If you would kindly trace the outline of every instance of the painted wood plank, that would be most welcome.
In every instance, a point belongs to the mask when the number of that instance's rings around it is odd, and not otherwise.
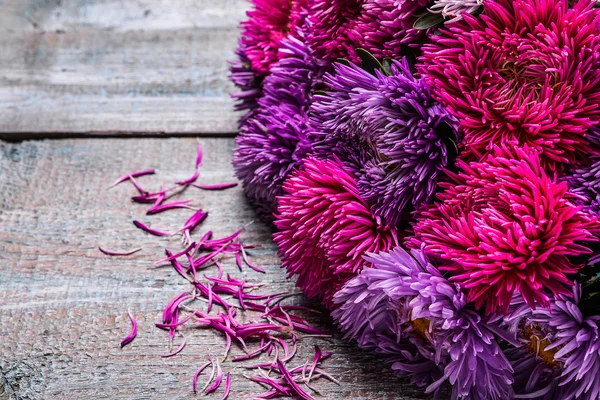
[[[160,319],[161,310],[171,298],[188,288],[188,284],[169,269],[150,269],[152,262],[162,256],[165,247],[178,248],[177,238],[154,238],[134,228],[131,220],[139,219],[157,228],[175,230],[189,214],[189,210],[173,211],[150,217],[145,216],[145,207],[129,202],[135,190],[127,183],[106,191],[107,185],[123,173],[155,167],[158,175],[138,178],[141,184],[150,189],[189,177],[195,157],[196,140],[181,138],[146,139],[73,139],[0,144],[0,375],[0,399],[181,399],[193,397],[191,377],[208,352],[215,355],[222,351],[223,338],[207,330],[187,329],[188,345],[180,355],[166,360],[159,357],[168,351],[168,334],[153,327]],[[420,399],[428,397],[392,374],[382,360],[360,351],[337,335],[331,340],[303,339],[294,366],[312,358],[312,345],[317,344],[336,353],[324,366],[342,382],[341,387],[322,381],[314,385],[322,390],[321,399]],[[211,214],[196,236],[211,228],[219,238],[254,220],[254,214],[245,201],[241,188],[237,187],[223,192],[206,192],[191,188],[181,198],[192,198],[197,205]],[[248,271],[247,280],[267,284],[266,292],[294,291],[294,285],[280,268],[270,229],[260,222],[249,226],[243,237],[245,243],[258,245],[250,256],[268,271],[266,275]],[[231,152],[234,146],[232,139],[204,138],[205,155],[200,180],[204,183],[232,182]],[[231,399],[241,399],[261,392],[261,388],[242,377],[249,372],[228,361],[223,366],[234,376]],[[132,311],[140,324],[138,338],[124,350],[119,348],[120,340],[130,331],[127,309]],[[99,245],[109,248],[143,247],[143,251],[127,258],[111,258],[98,252]],[[319,328],[332,331],[331,320],[325,315],[308,314],[310,321]],[[225,261],[226,272],[241,276],[231,259]],[[301,296],[292,302],[308,304]]]
[[[232,59],[238,36],[237,26],[244,16],[248,3],[243,0],[1,0],[0,9],[0,136],[12,138],[56,135],[197,134],[221,135],[234,133],[239,115],[235,113],[229,95],[234,89],[228,78],[228,60]]]

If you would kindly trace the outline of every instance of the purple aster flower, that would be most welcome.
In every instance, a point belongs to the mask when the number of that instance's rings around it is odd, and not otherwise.
[[[573,288],[573,297],[561,295],[552,300],[551,309],[537,308],[533,311],[520,297],[515,296],[511,305],[511,313],[505,317],[505,324],[512,327],[523,347],[535,356],[538,365],[543,362],[546,367],[538,367],[543,373],[547,382],[543,384],[531,385],[523,396],[527,395],[527,398],[540,398],[568,400],[582,399],[589,400],[600,400],[600,382],[596,379],[600,372],[600,338],[598,330],[599,315],[585,316],[580,306],[582,299],[582,287],[577,283]],[[550,381],[550,375],[554,380]]]
[[[238,147],[235,153],[233,163],[238,177],[242,180],[248,197],[265,219],[272,220],[272,214],[276,209],[276,196],[283,194],[282,185],[290,171],[301,165],[302,160],[311,148],[306,134],[308,109],[311,102],[314,89],[321,81],[322,67],[310,54],[300,33],[299,38],[290,36],[282,40],[279,54],[280,60],[271,70],[263,85],[264,95],[258,102],[261,108],[245,121],[236,140]]]
[[[514,379],[513,388],[517,398],[531,398],[541,400],[547,400],[564,399],[565,387],[559,385],[560,368],[548,364],[536,354],[536,350],[527,346],[507,348],[504,352],[514,371]]]
[[[332,153],[338,155],[356,174],[361,195],[371,206],[375,214],[385,218],[389,224],[397,224],[402,218],[402,213],[409,211],[430,200],[443,171],[452,161],[457,122],[442,106],[431,98],[429,88],[423,81],[413,77],[406,61],[392,64],[390,77],[377,70],[373,75],[355,65],[334,64],[334,73],[325,75],[325,83],[330,89],[327,94],[317,95],[311,109],[311,134],[315,139],[314,152],[321,157],[329,157]],[[359,154],[360,164],[348,159],[347,154]],[[349,143],[357,146],[353,149],[348,149]]]
[[[253,111],[259,108],[258,101],[262,95],[262,82],[264,78],[256,74],[252,69],[249,61],[245,53],[245,45],[240,41],[239,45],[235,53],[238,59],[230,62],[230,79],[241,91],[230,96],[237,101],[235,108],[236,111],[243,111],[247,114],[240,119],[240,126],[249,118],[253,115]]]
[[[399,246],[388,253],[383,252],[366,257],[366,261],[373,263],[373,268],[363,270],[361,274],[349,281],[335,297],[335,301],[340,305],[333,315],[347,333],[347,337],[356,339],[361,347],[372,349],[381,353],[378,342],[380,337],[391,337],[401,344],[402,340],[417,347],[420,356],[434,363],[437,367],[430,369],[435,372],[441,369],[443,373],[437,379],[430,375],[434,380],[427,388],[427,392],[437,392],[446,381],[452,385],[452,399],[466,398],[475,399],[507,399],[512,397],[512,368],[495,340],[494,329],[475,311],[467,307],[466,296],[457,285],[448,281],[429,261],[421,250],[412,250],[410,254]],[[405,364],[400,371],[409,371],[410,364]]]
[[[345,284],[343,288],[334,296],[334,301],[339,307],[332,312],[332,316],[345,332],[345,338],[355,340],[361,348],[386,356],[386,361],[392,364],[392,368],[398,375],[409,377],[412,383],[422,387],[430,385],[442,377],[444,372],[433,362],[433,352],[426,339],[429,322],[425,320],[411,320],[411,309],[409,304],[418,294],[410,285],[417,279],[411,275],[423,269],[427,262],[422,253],[414,251],[412,256],[399,247],[389,253],[369,257],[375,262],[374,268],[368,268]]]
[[[571,192],[579,196],[576,202],[580,205],[584,206],[584,211],[591,213],[596,215],[600,213],[600,157],[596,157],[592,156],[590,159],[591,164],[575,170],[573,173],[565,178],[568,183]]]
[[[430,332],[432,332],[432,343],[436,350],[436,360],[441,358],[441,352],[448,352],[449,358],[444,369],[444,377],[437,382],[438,385],[447,380],[452,384],[452,398],[487,399],[508,399],[513,397],[512,382],[512,368],[495,339],[495,335],[479,314],[467,306],[467,295],[461,290],[459,285],[450,282],[435,268],[429,265],[426,271],[418,274],[418,280],[410,286],[420,294],[411,301],[413,319],[423,318],[430,321]]]

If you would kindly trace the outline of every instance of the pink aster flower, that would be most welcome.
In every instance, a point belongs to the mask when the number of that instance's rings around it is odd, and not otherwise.
[[[570,295],[573,282],[566,276],[575,273],[583,266],[574,263],[572,257],[592,253],[582,242],[595,240],[590,230],[597,229],[597,221],[570,202],[566,182],[559,183],[542,169],[539,153],[529,147],[517,148],[508,145],[497,148],[481,161],[468,164],[461,161],[456,164],[463,171],[457,174],[449,173],[453,182],[439,184],[446,190],[437,196],[441,202],[421,208],[414,227],[415,237],[410,240],[412,245],[424,246],[429,254],[453,262],[443,268],[453,275],[451,279],[460,283],[468,293],[468,301],[474,301],[477,308],[485,307],[487,312],[507,312],[513,294],[517,291],[533,309],[537,304],[547,308],[550,304],[548,293]]]
[[[309,0],[251,0],[255,8],[247,13],[249,19],[241,23],[242,35],[240,44],[245,50],[245,55],[250,62],[252,69],[259,75],[266,76],[269,72],[271,67],[278,59],[279,42],[290,33],[296,33],[296,28],[302,24],[303,18],[303,12]]]
[[[376,58],[383,58],[387,57],[398,58],[403,54],[402,46],[414,47],[423,43],[427,36],[427,30],[416,29],[413,27],[419,13],[429,4],[431,0],[368,0],[364,4],[355,29],[360,35],[360,46],[372,53]]]
[[[413,45],[422,43],[426,37],[426,31],[414,29],[413,25],[417,18],[415,14],[431,2],[428,0],[315,0],[310,7],[308,19],[309,30],[307,38],[308,43],[318,58],[329,61],[333,61],[340,58],[345,58],[355,63],[359,63],[360,59],[356,52],[356,48],[364,48],[379,58],[388,57],[400,58],[402,52],[400,48],[404,45]]]
[[[452,23],[431,38],[432,43],[424,45],[418,69],[434,90],[435,95],[461,123],[464,134],[464,156],[475,158],[508,140],[515,140],[540,152],[543,164],[554,170],[562,168],[562,164],[574,164],[596,150],[591,146],[589,129],[600,122],[600,11],[593,8],[594,2],[585,0],[575,2],[571,9],[566,0],[491,0],[485,3],[485,12],[478,18],[463,12],[464,20]]]
[[[312,2],[309,11],[308,20],[307,45],[313,49],[315,56],[323,60],[333,61],[340,58],[347,58],[356,63],[360,63],[360,59],[355,51],[360,40],[360,36],[355,29],[357,20],[362,11],[362,5],[366,0],[316,0]]]
[[[298,275],[297,285],[304,291],[307,296],[322,299],[325,305],[332,307],[332,298],[345,282],[370,265],[362,256],[367,252],[376,252],[389,250],[398,243],[398,233],[395,228],[384,225],[381,219],[373,215],[364,201],[360,197],[355,179],[347,172],[339,160],[319,160],[309,157],[304,163],[303,168],[294,172],[284,184],[285,195],[279,197],[278,213],[275,224],[279,231],[273,237],[278,246],[283,268],[287,268],[289,276]]]

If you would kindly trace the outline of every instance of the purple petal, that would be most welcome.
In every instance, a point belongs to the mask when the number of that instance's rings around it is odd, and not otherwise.
[[[136,253],[142,250],[142,248],[139,248],[131,250],[125,251],[121,251],[107,250],[100,247],[97,248],[103,253],[110,256],[128,256]]]
[[[122,341],[121,344],[121,348],[122,348],[133,341],[137,335],[137,322],[131,312],[128,312],[129,318],[131,322],[132,326],[132,328],[130,334],[125,337]]]
[[[151,175],[155,173],[155,169],[149,169],[151,170],[146,170],[135,172],[128,174],[124,175],[118,179],[112,184],[109,187],[109,189],[123,182],[132,178],[138,177],[146,175]]]
[[[133,224],[138,228],[150,234],[157,236],[171,236],[171,233],[166,232],[152,229],[142,223],[138,221],[133,221]]]
[[[193,184],[191,185],[195,187],[204,190],[215,191],[219,190],[223,190],[231,188],[238,186],[238,185],[237,181],[233,183],[228,183],[209,185],[205,185]]]

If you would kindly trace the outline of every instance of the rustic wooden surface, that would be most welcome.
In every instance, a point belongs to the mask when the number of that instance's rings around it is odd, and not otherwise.
[[[182,353],[170,359],[162,359],[159,355],[168,352],[168,335],[154,327],[163,308],[173,296],[186,289],[188,285],[169,269],[150,269],[152,262],[162,256],[165,247],[178,248],[177,238],[154,238],[134,228],[130,221],[138,219],[167,230],[179,227],[190,211],[173,211],[150,217],[144,215],[145,207],[128,201],[135,189],[126,184],[107,191],[106,186],[123,173],[146,168],[158,168],[158,175],[139,179],[143,185],[151,188],[190,176],[195,156],[195,140],[182,138],[147,139],[79,139],[32,141],[0,144],[0,339],[0,399],[193,399],[191,377],[207,353],[220,353],[225,340],[208,330],[188,330],[188,345]],[[324,350],[332,350],[336,355],[323,366],[342,381],[341,387],[321,380],[316,386],[322,390],[322,399],[420,399],[428,396],[395,377],[381,360],[357,349],[337,336],[330,340],[304,339],[296,363],[312,358],[312,345],[319,343]],[[195,204],[209,211],[210,215],[197,236],[209,228],[218,236],[228,234],[255,218],[239,187],[225,192],[205,192],[191,188],[183,197],[194,199]],[[254,222],[247,230],[243,241],[259,246],[252,253],[253,259],[269,271],[265,276],[249,271],[246,278],[269,284],[268,292],[295,289],[279,266],[269,227]],[[207,183],[230,182],[233,174],[230,164],[233,139],[202,139],[205,155],[200,181]],[[244,379],[242,370],[228,361],[223,367],[234,376],[231,399],[241,399],[261,392],[261,387]],[[140,323],[138,338],[128,347],[120,349],[119,342],[131,329],[126,313],[129,307]],[[127,258],[108,257],[96,250],[99,245],[109,248],[143,247],[144,251]],[[326,316],[308,316],[321,329],[331,330],[331,323]],[[225,269],[239,277],[237,269],[228,261]],[[305,303],[301,296],[296,302]]]
[[[49,136],[175,134],[221,135],[235,132],[237,115],[233,110],[229,94],[234,89],[227,79],[228,61],[232,59],[238,36],[237,26],[244,16],[247,5],[245,0],[0,0],[0,138],[21,138]]]

